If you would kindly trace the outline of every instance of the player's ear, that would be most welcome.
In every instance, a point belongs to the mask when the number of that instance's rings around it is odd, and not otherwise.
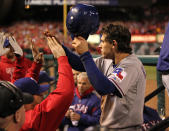
[[[116,48],[115,47],[117,44],[116,40],[115,41],[114,39],[112,44],[113,44],[112,48]]]
[[[22,107],[16,111],[13,117],[14,119],[15,124],[16,123],[20,123],[23,119],[23,113],[21,112],[25,111],[24,107]]]

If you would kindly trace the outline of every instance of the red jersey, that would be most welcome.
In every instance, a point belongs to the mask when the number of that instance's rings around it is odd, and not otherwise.
[[[1,56],[0,65],[0,75],[1,73],[0,77],[0,81],[1,80],[11,81],[13,78],[13,74],[15,66],[15,61],[12,61],[5,56]],[[32,63],[32,61],[28,60],[30,59],[24,58],[24,71],[25,71],[24,73],[26,74],[27,69],[31,67]]]
[[[51,93],[50,93],[48,97],[39,104],[35,106],[36,107],[32,110],[27,111],[26,114],[25,122],[20,131],[56,131],[61,122],[64,117],[65,114],[72,102],[74,94],[74,82],[73,78],[72,69],[68,62],[68,60],[66,56],[63,56],[58,58],[58,70],[59,76],[57,84],[57,88]]]

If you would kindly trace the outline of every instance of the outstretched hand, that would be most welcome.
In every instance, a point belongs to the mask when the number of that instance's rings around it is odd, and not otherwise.
[[[66,56],[66,54],[63,48],[58,40],[56,40],[56,38],[52,36],[52,37],[47,36],[47,39],[48,45],[51,50],[51,51],[53,54],[55,58],[59,58],[61,56]]]
[[[31,47],[32,53],[34,61],[37,63],[43,63],[44,59],[43,57],[43,53],[41,51],[40,53],[37,47],[36,48],[32,40],[31,41],[30,45]]]

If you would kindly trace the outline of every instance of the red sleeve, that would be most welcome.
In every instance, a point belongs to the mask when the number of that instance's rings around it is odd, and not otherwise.
[[[35,106],[34,110],[29,110],[31,111],[26,112],[26,117],[25,122],[21,130],[22,131],[28,131],[29,129],[41,131],[55,131],[58,127],[65,114],[72,102],[73,98],[74,86],[74,82],[73,77],[72,70],[68,62],[68,60],[66,56],[61,56],[63,57],[59,57],[58,62],[58,70],[59,76],[58,80],[57,87],[41,104]]]
[[[37,64],[39,63],[33,62],[32,65],[29,61],[29,63],[25,63],[28,61],[24,58],[24,56],[22,57],[16,57],[15,66],[12,80],[11,82],[13,83],[17,80],[21,78],[27,77],[31,77],[35,79],[37,82],[38,80],[40,71],[42,64]],[[26,66],[26,64],[31,64],[31,67],[28,69],[29,66]]]
[[[24,57],[24,68],[28,69],[29,68],[30,68],[33,62],[30,60]]]
[[[0,61],[0,80],[3,80],[3,76],[2,69],[2,63]]]
[[[31,77],[34,78],[38,83],[40,70],[41,69],[42,65],[43,64],[39,64],[35,62],[33,62],[31,68],[29,68],[27,73],[26,73],[25,77]]]
[[[14,70],[13,76],[11,82],[13,83],[17,80],[21,78],[25,77],[26,71],[24,68],[24,56],[20,57],[16,57],[15,65]]]

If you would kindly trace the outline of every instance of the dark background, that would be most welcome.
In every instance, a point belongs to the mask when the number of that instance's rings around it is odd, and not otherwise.
[[[25,9],[25,1],[23,0],[0,0],[0,24],[4,26],[4,25],[8,25],[16,21],[21,20],[28,20],[33,19],[39,21],[51,20],[56,21],[63,21],[63,6],[61,5],[31,5],[29,9]],[[121,20],[125,21],[130,20],[141,21],[142,19],[146,19],[144,12],[145,9],[161,8],[162,9],[169,5],[169,1],[167,0],[109,0],[109,4],[104,4],[100,5],[96,4],[101,0],[88,0],[89,3],[90,1],[93,5],[96,1],[95,7],[96,6],[99,12],[100,18],[102,21],[111,20]],[[68,5],[68,11],[71,6],[72,5]],[[79,2],[83,0],[78,0],[77,4],[78,3],[81,3]],[[72,0],[67,0],[70,1]]]

